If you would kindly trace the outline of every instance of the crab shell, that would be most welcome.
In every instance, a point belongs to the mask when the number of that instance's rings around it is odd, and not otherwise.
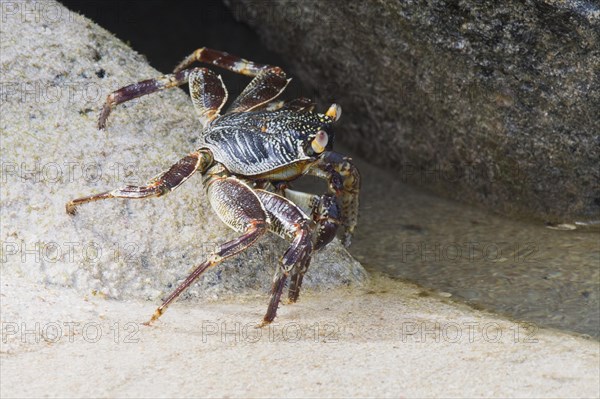
[[[302,174],[321,152],[332,149],[334,136],[331,127],[334,119],[324,114],[286,110],[264,111],[227,114],[216,119],[203,132],[201,148],[209,149],[217,162],[221,163],[232,174],[257,178],[268,175],[270,179],[290,180]]]

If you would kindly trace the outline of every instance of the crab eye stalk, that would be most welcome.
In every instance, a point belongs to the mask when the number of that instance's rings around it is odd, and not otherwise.
[[[311,146],[314,152],[318,154],[322,153],[325,149],[328,143],[329,139],[328,134],[323,130],[319,130],[314,138],[311,143]]]
[[[325,114],[333,120],[333,122],[337,122],[340,119],[342,111],[341,107],[337,104],[333,103],[326,112]]]

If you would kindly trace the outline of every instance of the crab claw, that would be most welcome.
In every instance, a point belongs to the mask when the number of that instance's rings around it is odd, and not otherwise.
[[[360,173],[350,158],[335,152],[324,152],[320,158],[317,167],[327,178],[330,192],[335,194],[341,209],[341,223],[344,229],[342,241],[346,247],[350,245],[352,236],[358,220],[359,196],[361,182]]]

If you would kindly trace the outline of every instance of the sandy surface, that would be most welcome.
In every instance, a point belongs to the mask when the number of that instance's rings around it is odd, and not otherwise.
[[[206,301],[176,303],[153,328],[140,325],[152,312],[156,303],[107,300],[98,296],[85,297],[71,290],[45,288],[21,279],[2,276],[2,304],[1,397],[264,397],[268,396],[301,397],[599,397],[599,342],[501,319],[454,303],[443,297],[428,295],[417,287],[377,277],[366,287],[358,289],[341,288],[322,293],[308,292],[297,305],[281,307],[280,315],[272,326],[261,329],[254,328],[266,306],[266,295]]]

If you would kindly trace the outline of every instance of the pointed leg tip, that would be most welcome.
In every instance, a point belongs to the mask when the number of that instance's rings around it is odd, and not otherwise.
[[[266,326],[267,326],[272,323],[272,320],[268,320],[264,319],[262,321],[255,326],[255,328],[262,328]]]
[[[74,216],[77,214],[77,210],[76,205],[71,202],[68,202],[65,206],[66,213],[72,216]]]
[[[142,323],[143,325],[148,326],[152,326],[152,323],[156,321],[161,316],[163,312],[159,309],[157,309],[152,316],[147,322]]]
[[[154,315],[147,321],[142,323],[142,325],[149,327],[153,327],[155,325],[153,324],[157,319]]]
[[[285,304],[287,305],[291,305],[294,304],[298,301],[299,297],[299,292],[295,292],[288,294],[288,297],[281,302]]]

